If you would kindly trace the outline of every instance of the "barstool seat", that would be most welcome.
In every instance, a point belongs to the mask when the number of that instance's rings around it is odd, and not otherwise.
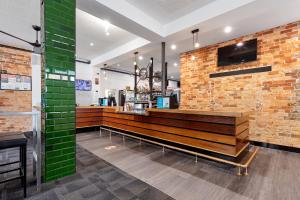
[[[0,133],[0,149],[4,149],[9,148],[18,147],[22,145],[26,145],[27,144],[27,140],[25,136],[23,134],[19,134],[7,135],[9,134],[1,135]]]
[[[0,164],[0,168],[1,167],[18,163],[20,163],[20,165],[18,168],[10,169],[4,171],[0,171],[0,174],[3,174],[15,171],[19,171],[19,176],[14,177],[6,179],[7,180],[0,180],[0,184],[19,179],[21,179],[22,184],[24,191],[24,198],[26,198],[26,188],[27,184],[26,177],[26,170],[27,161],[26,163],[27,157],[27,140],[24,134],[16,133],[1,133],[0,136],[0,150],[19,147],[20,151],[19,157],[19,161],[15,161],[13,162]]]

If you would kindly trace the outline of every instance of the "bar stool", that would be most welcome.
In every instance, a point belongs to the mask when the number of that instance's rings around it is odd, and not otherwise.
[[[27,158],[26,153],[27,155],[27,141],[26,137],[22,134],[15,134],[17,133],[11,134],[5,134],[3,135],[0,134],[0,150],[19,147],[20,154],[19,155],[19,160],[13,162],[0,164],[0,168],[4,166],[6,166],[14,164],[19,163],[19,167],[17,168],[0,171],[0,174],[3,174],[15,171],[19,171],[19,176],[17,176],[3,180],[0,180],[0,184],[19,179],[21,179],[21,183],[23,187],[24,193],[24,198],[26,198],[26,188],[27,184],[26,177],[26,167],[27,161],[26,163]]]

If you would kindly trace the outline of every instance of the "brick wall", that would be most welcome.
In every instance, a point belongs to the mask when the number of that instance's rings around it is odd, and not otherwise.
[[[202,48],[191,52],[181,54],[181,82],[182,100],[181,109],[217,110],[220,111],[253,111],[250,120],[250,139],[254,141],[258,141],[289,146],[300,147],[300,21],[243,37],[230,41]],[[247,40],[258,38],[258,60],[244,64],[222,67],[217,67],[217,48]],[[273,69],[272,72],[259,73],[209,79],[209,74],[217,72],[222,72],[243,69],[255,68],[268,65],[272,65]],[[197,56],[195,61],[190,60],[192,55]]]
[[[31,76],[31,53],[23,51],[13,49],[0,46],[0,70],[5,70],[11,74],[17,74]],[[0,90],[0,111],[32,111],[32,91],[22,91],[4,90]],[[4,117],[0,116],[0,136],[2,132],[23,131],[27,131],[31,130],[31,117]]]

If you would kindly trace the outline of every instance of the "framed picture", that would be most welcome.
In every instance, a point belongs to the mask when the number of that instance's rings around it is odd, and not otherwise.
[[[76,90],[81,91],[91,91],[92,89],[92,81],[90,80],[86,80],[76,79],[75,84]]]
[[[27,76],[15,74],[0,74],[0,89],[3,90],[7,90],[26,91],[31,91],[32,89],[32,80],[30,76]]]

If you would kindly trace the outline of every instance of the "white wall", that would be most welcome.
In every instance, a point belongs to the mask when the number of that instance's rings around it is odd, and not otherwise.
[[[104,71],[100,71],[100,68],[95,68],[95,73],[93,74],[100,74],[98,75],[100,78],[99,93],[99,97],[105,97],[105,90],[108,89],[116,89],[116,100],[118,104],[118,94],[119,90],[124,90],[128,85],[133,91],[134,87],[134,76],[113,72],[106,71],[106,75],[102,72]],[[107,77],[105,80],[105,76]]]
[[[170,80],[168,82],[168,87],[175,89],[178,88],[178,82]]]
[[[36,54],[32,54],[32,106],[36,106],[41,107],[41,56]]]
[[[76,62],[76,79],[89,80],[91,80],[93,84],[92,87],[92,91],[77,91],[76,89],[76,104],[78,104],[81,106],[87,106],[93,104],[93,93],[94,83],[95,81],[93,77],[93,67],[90,65],[82,63]]]
[[[103,97],[105,97],[105,90],[108,89],[116,89],[116,100],[118,104],[118,91],[120,90],[124,90],[126,86],[130,86],[132,90],[134,86],[134,80],[133,76],[112,72],[106,72],[106,75],[100,69],[99,67],[93,67],[93,66],[81,63],[76,63],[76,79],[91,80],[92,80],[92,91],[76,91],[76,103],[80,105],[80,106],[84,106],[94,104],[98,104],[98,98]],[[97,86],[95,83],[95,78],[99,78],[99,83]],[[107,78],[108,79],[105,79],[105,75]]]

